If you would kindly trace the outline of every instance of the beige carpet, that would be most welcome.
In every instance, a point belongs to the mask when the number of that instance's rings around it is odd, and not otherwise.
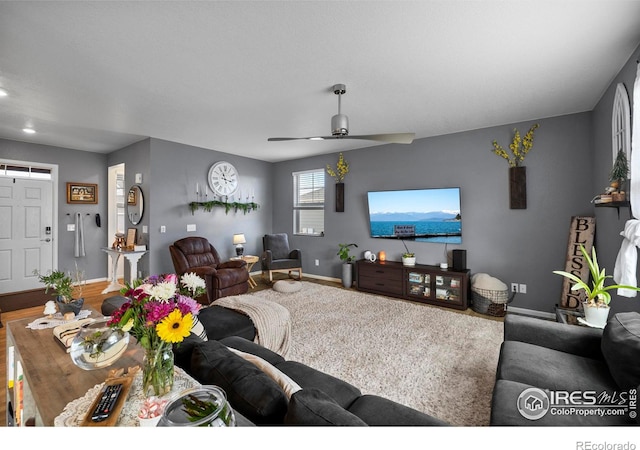
[[[425,305],[306,282],[298,293],[284,294],[268,289],[250,295],[280,303],[290,311],[292,323],[290,348],[288,359],[302,362],[353,384],[365,394],[375,394],[386,397],[434,416],[456,426],[485,426],[489,424],[490,404],[503,330],[502,322],[476,317]]]

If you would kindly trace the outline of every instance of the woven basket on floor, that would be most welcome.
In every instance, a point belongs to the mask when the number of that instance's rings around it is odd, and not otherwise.
[[[479,313],[497,317],[505,317],[507,310],[507,304],[513,300],[515,293],[509,294],[509,290],[489,290],[472,287],[471,289],[472,293],[472,310]]]

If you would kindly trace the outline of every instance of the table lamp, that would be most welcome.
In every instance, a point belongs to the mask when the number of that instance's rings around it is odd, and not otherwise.
[[[240,233],[241,234],[234,234],[233,237],[233,243],[236,247],[236,253],[239,258],[243,255],[244,249],[242,244],[246,243],[246,240],[244,234]]]

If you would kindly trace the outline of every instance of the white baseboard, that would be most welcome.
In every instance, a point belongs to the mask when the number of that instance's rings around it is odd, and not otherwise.
[[[536,317],[540,317],[542,318],[555,320],[556,317],[554,313],[551,313],[534,310],[523,308],[513,307],[509,306],[507,312],[513,312],[518,314]]]
[[[339,283],[341,283],[341,279],[338,278],[328,277],[317,275],[305,273],[303,271],[303,281],[305,277],[306,278],[310,278],[317,279],[325,281],[329,281]],[[259,271],[255,272],[255,271],[250,273],[251,276],[261,276],[263,272]]]

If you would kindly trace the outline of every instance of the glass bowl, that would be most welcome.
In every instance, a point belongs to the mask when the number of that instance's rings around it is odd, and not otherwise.
[[[202,385],[204,386],[184,390],[171,399],[165,408],[161,419],[157,426],[163,427],[182,426],[199,427],[197,426],[212,427],[230,427],[236,425],[235,415],[227,400],[225,392],[221,388],[211,385]]]

